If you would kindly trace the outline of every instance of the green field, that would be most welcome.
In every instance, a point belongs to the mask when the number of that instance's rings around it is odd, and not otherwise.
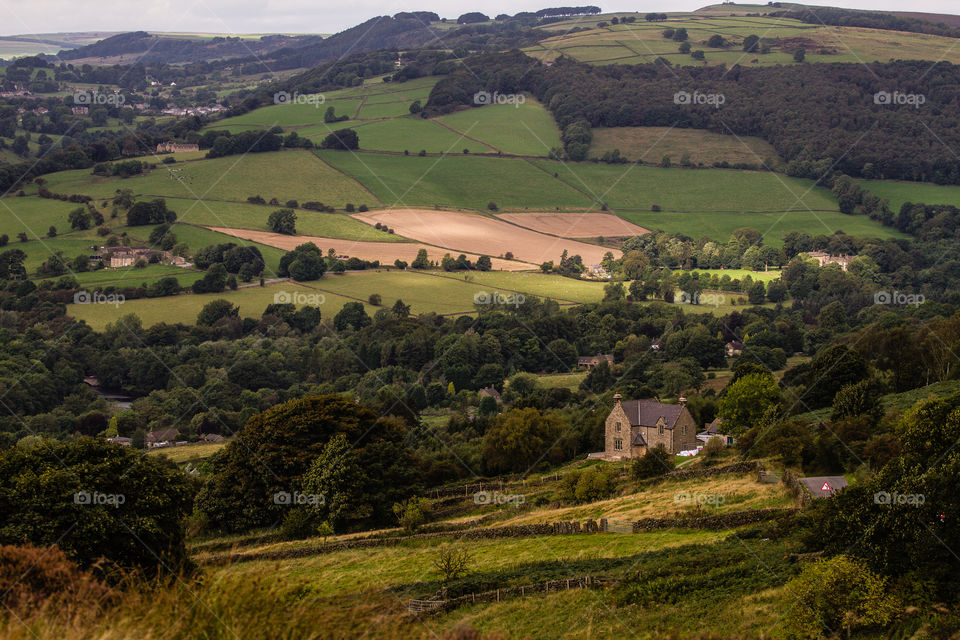
[[[462,153],[463,149],[468,149],[470,153],[483,153],[492,152],[491,148],[441,126],[433,121],[411,116],[363,124],[356,128],[361,149],[401,152],[408,151],[413,155],[423,149],[429,153]]]
[[[929,183],[919,183],[899,181],[870,181],[864,180],[859,183],[864,189],[880,197],[888,200],[891,211],[897,213],[905,202],[920,203],[931,205],[952,205],[960,208],[960,186],[950,185],[937,185]]]
[[[559,131],[550,113],[531,96],[525,96],[524,104],[494,104],[462,110],[439,118],[441,122],[465,135],[483,142],[504,153],[544,157],[548,155],[551,148],[560,146]]]
[[[276,206],[206,200],[202,201],[169,198],[166,205],[178,213],[178,222],[206,226],[268,230],[267,222],[270,214],[282,206]],[[382,231],[342,213],[329,213],[298,209],[294,212],[297,216],[296,229],[298,234],[371,241],[390,242],[404,242],[404,238]]]
[[[684,156],[688,155],[691,163],[711,166],[715,163],[725,161],[731,164],[748,163],[773,169],[782,166],[782,161],[771,145],[760,138],[725,135],[698,129],[684,129],[673,127],[629,127],[601,128],[593,128],[593,139],[589,152],[591,157],[600,157],[606,152],[618,149],[623,157],[631,161],[659,162],[665,156],[670,156],[672,164],[679,165]]]
[[[764,244],[780,247],[784,234],[795,231],[816,235],[822,234],[829,235],[839,230],[854,236],[880,238],[909,238],[905,234],[884,226],[862,215],[849,216],[836,212],[818,212],[794,211],[785,213],[747,213],[725,212],[675,213],[655,212],[616,212],[623,218],[651,230],[659,230],[690,235],[696,238],[706,237],[716,241],[728,242],[733,231],[746,226],[761,232]]]
[[[93,176],[89,170],[66,171],[49,175],[47,187],[57,193],[81,193],[100,198],[110,197],[119,189],[131,189],[137,196],[181,198],[193,200],[216,200],[244,202],[247,197],[259,195],[266,200],[276,197],[281,203],[293,198],[301,202],[320,201],[342,209],[345,203],[374,205],[375,198],[355,182],[332,169],[308,151],[279,151],[231,156],[159,166],[145,174],[124,179]]]
[[[50,226],[55,226],[60,233],[66,232],[70,230],[68,219],[69,212],[78,207],[85,206],[79,204],[41,198],[34,196],[26,197],[7,197],[0,199],[0,234],[5,234],[15,243],[18,233],[25,232],[29,238],[34,238],[46,236]]]
[[[444,158],[369,154],[354,154],[343,152],[320,151],[319,156],[335,167],[355,177],[389,206],[402,205],[431,207],[435,205],[486,210],[487,203],[494,200],[501,209],[522,210],[582,210],[590,207],[592,203],[588,197],[521,159],[450,156]]]
[[[835,199],[827,189],[813,186],[813,182],[764,171],[741,171],[725,169],[691,169],[585,163],[563,163],[537,159],[536,164],[570,184],[589,191],[616,211],[649,211],[653,205],[659,205],[664,212],[735,212],[838,211]]]

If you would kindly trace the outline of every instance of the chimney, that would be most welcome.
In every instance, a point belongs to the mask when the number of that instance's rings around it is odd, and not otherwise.
[[[683,407],[685,406],[686,400],[685,396],[681,395],[678,398],[680,406]]]
[[[613,398],[615,403],[615,407],[621,405],[622,397],[622,395],[618,392],[613,395]]]

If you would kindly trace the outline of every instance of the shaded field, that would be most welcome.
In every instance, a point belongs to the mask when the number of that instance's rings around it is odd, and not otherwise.
[[[895,213],[899,212],[902,205],[907,202],[915,203],[952,205],[960,208],[960,186],[950,185],[938,185],[930,183],[917,183],[898,181],[870,181],[864,180],[859,182],[863,188],[880,197],[889,200],[890,209]]]
[[[733,231],[743,227],[753,228],[762,234],[764,244],[782,246],[784,235],[792,231],[804,232],[813,235],[824,234],[829,235],[837,231],[861,237],[890,238],[907,238],[908,236],[863,216],[850,216],[835,212],[815,212],[794,211],[783,213],[752,213],[718,212],[683,213],[648,212],[618,212],[621,217],[649,229],[709,238],[716,241],[728,241]]]
[[[581,255],[585,264],[599,264],[609,249],[572,240],[549,236],[509,224],[491,217],[474,214],[431,210],[396,209],[357,214],[353,216],[372,224],[379,222],[396,229],[399,234],[430,244],[478,254],[503,257],[510,252],[518,259],[538,265],[546,261],[558,262],[563,251],[569,251],[570,255]],[[620,251],[612,250],[616,257]]]
[[[226,446],[226,442],[215,443],[193,444],[175,447],[168,447],[152,449],[148,451],[148,455],[163,456],[178,464],[194,463],[199,462],[213,455]]]
[[[325,252],[333,248],[338,255],[345,255],[371,261],[378,260],[385,265],[391,265],[398,259],[412,263],[420,249],[426,249],[429,259],[438,263],[448,252],[455,256],[465,252],[414,243],[353,241],[342,239],[301,235],[291,236],[262,231],[255,231],[243,229],[219,228],[213,227],[213,231],[249,240],[288,251],[304,243],[313,242]],[[492,258],[493,269],[526,270],[534,268],[532,264]],[[467,254],[468,259],[475,260],[479,255]]]
[[[592,199],[544,171],[521,159],[459,156],[435,157],[398,156],[375,154],[356,154],[332,151],[319,151],[320,157],[335,167],[356,178],[388,206],[445,206],[473,209],[486,209],[489,202],[494,202],[500,209],[515,210],[580,210],[592,207]]]
[[[669,156],[674,164],[679,164],[685,155],[689,155],[690,163],[711,166],[717,162],[746,163],[775,168],[782,166],[782,161],[772,145],[760,138],[725,135],[702,130],[665,127],[618,127],[614,128],[594,128],[590,153],[591,157],[599,157],[610,150],[619,149],[621,155],[632,161],[643,160],[649,162],[658,162],[665,156]]]
[[[461,110],[438,118],[439,121],[456,130],[481,141],[505,153],[546,157],[551,148],[560,146],[560,132],[551,115],[544,107],[531,96],[524,96],[525,100],[524,104],[493,104]]]
[[[743,171],[723,169],[691,169],[585,163],[565,163],[537,160],[535,164],[575,186],[585,189],[615,210],[648,211],[656,204],[665,211],[686,212],[733,212],[838,211],[837,203],[828,189],[815,186],[812,181],[789,177],[765,171]]]
[[[628,236],[641,235],[650,231],[614,215],[601,213],[505,213],[496,216],[504,221],[542,233],[572,238],[592,238],[604,236]]]

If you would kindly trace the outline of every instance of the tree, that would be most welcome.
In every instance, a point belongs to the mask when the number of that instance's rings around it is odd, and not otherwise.
[[[838,556],[806,565],[800,575],[787,583],[785,588],[796,600],[796,606],[791,607],[783,619],[788,638],[814,638],[823,637],[825,631],[834,634],[843,630],[846,637],[850,637],[852,632],[872,628],[880,629],[886,627],[900,615],[902,605],[895,596],[890,593],[886,580],[869,569],[864,563],[844,555]]]
[[[373,293],[369,295],[368,301],[371,306],[382,306],[382,299],[381,294]]]
[[[794,52],[793,59],[794,61],[800,63],[805,61],[806,51],[802,48],[801,48]]]
[[[472,561],[472,555],[470,551],[467,547],[463,546],[456,547],[451,545],[443,545],[440,549],[433,563],[434,567],[440,575],[441,579],[444,584],[452,580],[454,580],[466,574]]]
[[[419,249],[416,257],[410,266],[415,269],[426,269],[430,267],[428,256],[426,249]]]
[[[272,232],[287,235],[296,235],[296,223],[297,217],[295,213],[292,209],[280,209],[271,213],[268,219],[268,227]]]
[[[420,526],[427,522],[432,511],[432,505],[429,499],[421,497],[415,497],[393,504],[393,510],[398,522],[407,532],[412,533],[416,531]]]
[[[222,263],[214,263],[207,271],[203,277],[192,284],[191,288],[194,293],[217,293],[221,292],[226,288],[227,280],[229,275]]]
[[[402,300],[398,299],[393,306],[391,310],[394,317],[397,318],[405,318],[409,317],[411,308],[410,305],[404,304]]]
[[[476,263],[476,267],[478,271],[490,271],[492,268],[492,262],[490,257],[485,255],[481,255],[478,259]]]
[[[707,46],[714,48],[720,48],[725,46],[725,42],[723,37],[718,34],[714,34],[709,38],[707,42]]]
[[[325,452],[329,461],[338,447],[328,448],[328,443],[339,433],[352,445],[350,463],[363,471],[355,488],[345,487],[369,507],[366,524],[392,525],[395,521],[391,505],[411,495],[416,480],[415,469],[408,446],[405,442],[406,426],[398,418],[389,416],[379,418],[371,410],[349,398],[339,395],[323,395],[291,400],[253,416],[222,451],[210,461],[211,473],[197,497],[197,509],[208,517],[215,528],[227,531],[239,531],[258,526],[269,526],[280,520],[289,507],[284,495],[303,488],[303,475],[314,466],[314,461]],[[340,487],[333,481],[344,476],[342,470],[332,472],[329,465],[321,466],[316,469],[329,480],[331,488]],[[348,521],[360,523],[357,519],[344,514]],[[341,504],[328,498],[330,504]]]
[[[744,39],[743,46],[743,51],[752,53],[758,51],[760,38],[756,35],[751,34]]]
[[[724,420],[725,427],[732,433],[738,434],[757,426],[767,409],[780,401],[780,389],[770,373],[756,373],[744,376],[729,385],[724,391],[719,402],[719,414]]]
[[[362,303],[358,302],[347,302],[343,307],[335,316],[333,322],[337,331],[343,331],[349,327],[358,330],[364,327],[372,325],[372,321],[365,311]]]
[[[359,138],[356,132],[352,129],[347,128],[335,131],[325,137],[321,144],[321,148],[325,149],[342,150],[355,150],[359,148]]]
[[[534,407],[507,411],[496,418],[488,429],[483,442],[483,456],[486,469],[494,473],[526,471],[540,462],[558,463],[564,458],[564,454],[557,441],[563,432],[563,424],[559,417],[553,414],[543,414]]]
[[[73,230],[86,230],[90,228],[92,217],[91,215],[85,207],[78,207],[70,212],[68,216],[68,220]]]
[[[358,457],[343,433],[338,433],[331,438],[303,476],[302,487],[305,494],[323,497],[312,502],[312,509],[318,518],[328,522],[336,529],[343,528],[368,519],[373,511],[373,507],[362,493],[362,488],[369,483]]]
[[[0,452],[0,492],[3,496],[4,509],[0,509],[0,544],[57,545],[82,567],[91,567],[103,558],[107,563],[99,569],[112,577],[119,577],[115,570],[138,569],[150,574],[170,570],[176,575],[187,559],[184,523],[191,501],[191,491],[187,477],[171,462],[161,457],[145,456],[139,451],[97,439],[83,437],[67,441],[43,440],[35,444],[8,448]]]
[[[422,110],[422,106],[420,100],[416,100],[409,106],[409,112],[412,114],[419,114]]]
[[[130,207],[127,213],[127,222],[128,226],[139,226],[156,224],[173,223],[176,219],[176,213],[168,209],[164,199],[160,198],[149,202],[138,202]]]
[[[239,307],[235,307],[230,301],[222,299],[218,299],[205,304],[199,313],[197,319],[197,324],[203,326],[212,326],[222,319],[232,317],[238,317],[239,313]]]

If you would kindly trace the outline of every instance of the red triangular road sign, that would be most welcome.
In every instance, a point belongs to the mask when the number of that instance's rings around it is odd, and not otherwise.
[[[823,491],[827,492],[832,491],[832,487],[830,486],[828,482],[825,481],[821,487],[821,491]]]

